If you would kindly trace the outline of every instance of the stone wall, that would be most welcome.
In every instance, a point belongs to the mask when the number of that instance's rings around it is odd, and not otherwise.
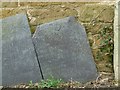
[[[26,12],[28,16],[29,23],[31,28],[31,32],[34,33],[35,30],[37,25],[52,21],[58,19],[69,16],[75,16],[79,22],[83,24],[85,26],[88,37],[90,42],[91,48],[93,52],[94,58],[99,72],[100,71],[113,72],[112,61],[113,63],[113,30],[114,12],[114,3],[105,3],[97,2],[99,3],[92,2],[94,3],[88,2],[66,2],[25,2],[18,2],[20,3],[14,2],[3,2],[1,7],[2,13],[0,16],[0,18],[4,18],[9,16],[14,15],[18,13]]]

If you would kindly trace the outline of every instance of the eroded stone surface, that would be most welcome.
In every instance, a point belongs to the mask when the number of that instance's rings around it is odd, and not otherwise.
[[[115,75],[115,79],[118,83],[119,86],[120,84],[120,0],[116,0],[116,5],[115,3],[116,6],[115,11],[114,24],[114,69]]]
[[[89,43],[87,39],[86,33],[84,27],[82,26],[77,22],[76,21],[74,17],[69,17],[62,19],[58,20],[48,23],[38,26],[36,31],[33,37],[33,41],[35,45],[35,47],[37,51],[38,57],[41,64],[42,69],[44,77],[47,78],[50,76],[54,76],[56,78],[60,78],[64,80],[65,81],[74,80],[82,82],[86,82],[95,79],[97,76],[97,72],[95,64],[93,58],[90,48]]]
[[[39,68],[36,57],[32,41],[31,36],[30,29],[28,23],[27,18],[25,14],[17,14],[17,15],[5,18],[6,19],[2,19],[2,81],[3,79],[2,83],[4,86],[9,85],[13,85],[23,83],[29,83],[30,79],[31,80],[34,82],[36,82],[40,80],[41,79],[40,75]]]

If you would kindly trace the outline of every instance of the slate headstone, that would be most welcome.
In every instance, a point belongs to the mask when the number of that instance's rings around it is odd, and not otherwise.
[[[22,83],[29,83],[30,80],[34,81],[32,82],[36,82],[40,80],[41,80],[40,72],[38,64],[35,53],[30,30],[27,18],[27,17],[24,13],[22,14],[18,14],[14,16],[12,16],[2,19],[2,82],[3,86],[10,85],[14,85]]]
[[[41,66],[44,78],[46,79],[52,76],[56,78],[60,78],[64,80],[65,81],[73,80],[81,82],[83,82],[83,83],[88,81],[93,80],[97,77],[97,72],[93,57],[91,51],[87,37],[84,27],[78,23],[74,17],[71,16],[66,18],[57,20],[49,23],[43,24],[38,26],[36,31],[33,36],[33,41],[35,45],[35,47],[37,51],[38,57],[41,64]]]

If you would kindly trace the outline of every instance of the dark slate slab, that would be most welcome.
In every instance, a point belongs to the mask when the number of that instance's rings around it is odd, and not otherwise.
[[[56,78],[60,78],[66,81],[73,80],[75,80],[81,82],[86,82],[95,79],[97,76],[97,72],[95,64],[93,58],[90,48],[89,44],[84,27],[79,24],[75,19],[74,17],[69,17],[62,19],[58,20],[48,23],[38,26],[36,31],[33,37],[33,41],[39,57],[38,56],[40,63],[41,61],[41,65],[44,77],[47,78],[50,76],[54,76]]]
[[[24,14],[17,14],[17,15],[9,17],[6,18],[2,20],[2,83],[4,86],[9,85],[14,85],[22,83],[29,83],[30,79],[31,80],[34,82],[36,82],[40,80],[41,79],[39,67],[37,62],[36,55],[34,50],[34,46],[33,46],[31,34],[27,19],[26,15]]]

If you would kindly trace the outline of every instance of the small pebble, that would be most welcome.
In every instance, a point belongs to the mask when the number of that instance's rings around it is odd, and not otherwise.
[[[66,6],[64,5],[60,6],[63,8]]]

